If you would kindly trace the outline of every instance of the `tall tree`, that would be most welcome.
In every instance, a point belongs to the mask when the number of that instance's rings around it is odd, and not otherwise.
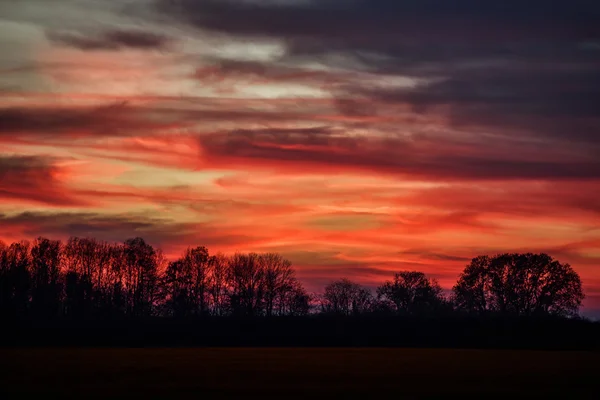
[[[402,315],[418,315],[435,313],[440,310],[445,303],[445,300],[442,295],[442,289],[435,279],[428,278],[424,273],[413,271],[404,271],[396,273],[392,281],[388,281],[377,288],[377,294],[379,299],[393,304],[396,312]]]
[[[37,238],[31,249],[31,276],[32,280],[31,297],[31,304],[33,313],[38,317],[49,318],[56,317],[60,310],[60,304],[62,295],[61,276],[60,266],[61,262],[61,242],[44,238]]]
[[[209,289],[212,306],[213,315],[222,316],[227,307],[226,303],[228,290],[228,275],[229,259],[223,254],[219,253],[210,257],[210,270],[211,272]]]
[[[113,293],[113,287],[115,278],[114,263],[114,254],[118,249],[118,245],[111,244],[106,242],[98,242],[96,246],[96,271],[93,284],[94,286],[94,307],[98,310],[97,312],[105,316],[114,314]]]
[[[191,315],[193,309],[192,296],[192,272],[187,263],[180,259],[169,263],[163,279],[163,295],[168,314],[177,317],[186,317]]]
[[[24,240],[4,247],[1,251],[0,256],[0,276],[3,280],[0,284],[0,304],[3,315],[11,318],[27,316],[29,305],[31,284],[30,263],[30,259],[29,252],[30,244]]]
[[[197,247],[195,248],[188,248],[182,257],[175,261],[168,264],[163,279],[163,287],[167,309],[174,315],[181,317],[185,317],[193,315],[205,315],[209,313],[210,298],[211,270],[212,265],[208,250],[204,247]]]
[[[200,246],[187,250],[182,260],[185,265],[186,271],[190,271],[191,277],[191,285],[190,290],[191,302],[194,314],[199,315],[204,315],[208,313],[209,289],[210,265],[211,267],[209,253],[206,247]]]
[[[19,317],[28,315],[32,283],[31,278],[30,267],[31,261],[29,251],[30,247],[30,243],[26,241],[21,241],[10,245],[6,251],[7,273],[8,285],[8,305],[9,311],[12,317]]]
[[[267,316],[272,316],[275,308],[276,302],[279,298],[285,297],[288,292],[292,292],[295,283],[294,272],[291,266],[291,261],[284,259],[279,253],[266,253],[259,256],[259,263],[264,272],[264,290],[265,312]],[[281,307],[279,307],[279,311],[282,312]]]
[[[65,290],[66,299],[65,312],[71,316],[78,317],[92,313],[95,298],[94,293],[94,277],[96,270],[97,243],[95,239],[91,238],[85,238],[71,237],[64,247],[63,256],[65,267],[66,267]]]
[[[127,314],[134,316],[148,316],[152,314],[156,293],[157,295],[158,271],[157,254],[154,248],[140,237],[125,241],[123,250],[124,254],[126,284],[125,282],[127,305]]]
[[[261,314],[263,310],[263,304],[265,289],[264,271],[259,261],[259,255],[255,253],[244,254],[236,253],[229,259],[228,278],[231,288],[229,295],[229,302],[233,313],[237,315],[255,316]]]
[[[0,317],[7,316],[9,313],[9,308],[11,303],[12,297],[12,283],[10,277],[10,267],[8,261],[8,246],[4,242],[0,241]]]
[[[453,297],[457,308],[474,313],[494,312],[515,315],[543,315],[548,314],[564,316],[576,315],[584,297],[579,276],[568,264],[562,264],[545,253],[537,254],[528,253],[524,254],[501,254],[493,257],[481,256],[473,259],[463,272],[453,290]]]

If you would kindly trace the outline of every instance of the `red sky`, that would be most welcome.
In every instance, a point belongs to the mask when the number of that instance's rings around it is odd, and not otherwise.
[[[429,8],[410,1],[281,1],[258,1],[73,0],[0,2],[0,240],[9,241],[41,235],[65,239],[74,234],[114,241],[140,235],[173,257],[190,245],[205,245],[212,251],[278,251],[291,260],[310,291],[342,276],[373,286],[400,270],[423,270],[449,289],[464,266],[476,255],[518,251],[543,251],[574,266],[584,280],[587,313],[600,309],[600,28],[591,22],[600,11],[591,7],[586,14],[563,2],[541,8],[508,0],[506,11],[464,0],[465,8],[448,8],[439,0],[431,0]]]

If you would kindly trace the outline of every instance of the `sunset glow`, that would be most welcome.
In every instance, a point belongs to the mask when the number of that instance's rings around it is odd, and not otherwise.
[[[545,252],[575,268],[585,285],[584,315],[600,315],[600,40],[600,27],[581,15],[553,20],[551,14],[512,21],[509,14],[475,7],[485,24],[465,29],[459,10],[443,18],[414,4],[406,14],[398,2],[378,0],[347,2],[342,9],[336,1],[272,1],[112,0],[0,1],[0,240],[7,242],[40,236],[61,239],[84,235],[113,242],[139,235],[175,259],[189,246],[204,245],[212,252],[278,252],[290,260],[308,291],[318,291],[330,280],[346,276],[372,288],[401,270],[419,270],[437,279],[448,290],[473,256],[505,252]]]

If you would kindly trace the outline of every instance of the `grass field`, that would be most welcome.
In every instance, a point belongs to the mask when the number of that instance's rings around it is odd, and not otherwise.
[[[451,395],[473,398],[530,398],[535,397],[600,398],[600,352],[567,352],[428,349],[371,349],[259,348],[123,349],[53,348],[49,349],[0,349],[0,398],[34,398],[38,396],[57,398],[264,398],[362,398],[446,398]]]

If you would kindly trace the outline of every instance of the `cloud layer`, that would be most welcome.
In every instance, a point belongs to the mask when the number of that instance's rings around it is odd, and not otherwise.
[[[140,234],[173,256],[189,245],[206,245],[215,251],[279,251],[293,261],[311,291],[330,280],[344,275],[371,286],[400,269],[419,269],[437,278],[448,289],[471,256],[508,251],[546,251],[575,267],[586,285],[588,310],[600,309],[600,203],[600,27],[600,7],[591,0],[514,2],[379,0],[202,1],[182,0],[82,1],[56,0],[52,10],[34,1],[0,3],[0,148],[0,240],[46,235],[63,239],[75,234],[117,241]]]

